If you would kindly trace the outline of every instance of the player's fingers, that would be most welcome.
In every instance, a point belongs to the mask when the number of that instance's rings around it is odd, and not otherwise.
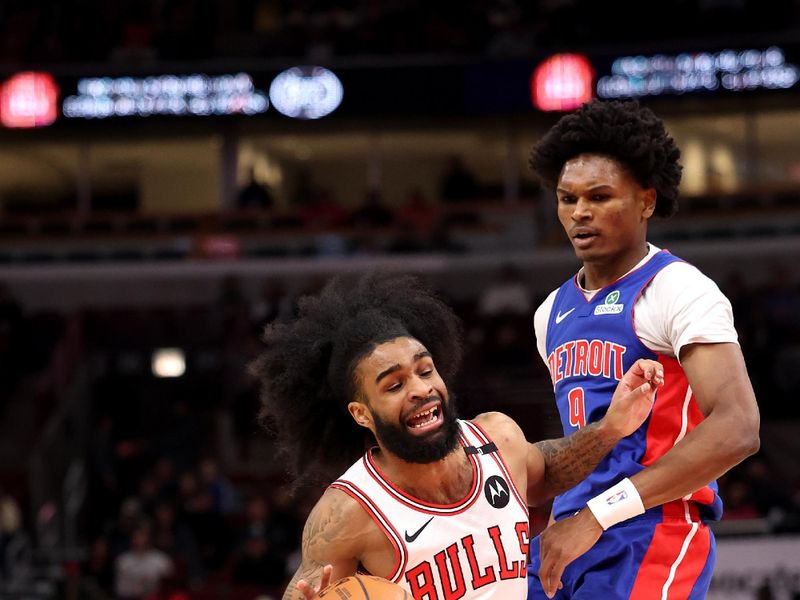
[[[296,587],[303,595],[306,600],[312,600],[316,594],[315,590],[309,583],[302,579],[297,581]]]
[[[663,384],[663,367],[658,363],[654,361],[644,359],[640,359],[639,361],[642,372],[642,377],[651,384],[654,389]]]
[[[645,359],[637,359],[631,367],[629,371],[632,375],[639,376],[643,376],[644,374]]]
[[[548,598],[552,598],[555,594],[557,587],[558,579],[554,581],[553,576],[554,567],[553,562],[549,557],[541,557],[541,565],[539,575],[543,590]]]
[[[652,364],[648,360],[642,364],[643,375],[646,380],[650,380],[654,377],[655,370]]]
[[[562,585],[561,578],[563,572],[567,565],[567,562],[563,561],[558,561],[553,567],[551,572],[552,594],[555,595],[556,591],[564,586]]]
[[[333,568],[332,565],[328,564],[323,567],[321,580],[319,589],[321,590],[329,586]]]

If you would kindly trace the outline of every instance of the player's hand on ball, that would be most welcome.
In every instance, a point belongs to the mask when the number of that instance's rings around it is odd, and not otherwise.
[[[664,384],[664,373],[662,364],[652,360],[638,359],[626,372],[618,384],[613,396],[608,410],[603,420],[608,427],[620,437],[625,437],[635,432],[643,423],[651,411],[655,398],[656,391]]]
[[[323,567],[320,583],[318,587],[314,588],[310,583],[303,579],[299,580],[296,585],[297,589],[301,592],[306,600],[312,600],[316,597],[320,590],[325,589],[330,583],[332,573],[333,569],[332,565],[328,564]]]

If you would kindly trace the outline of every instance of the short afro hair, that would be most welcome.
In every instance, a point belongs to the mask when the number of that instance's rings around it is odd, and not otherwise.
[[[595,100],[585,104],[578,110],[561,118],[531,150],[529,165],[545,186],[555,189],[564,163],[583,153],[595,153],[609,156],[624,165],[643,188],[655,188],[657,197],[654,215],[665,217],[673,215],[677,210],[682,167],[679,162],[680,152],[672,137],[666,132],[663,122],[648,108],[640,106],[639,101],[605,101]]]
[[[353,281],[343,276],[332,279],[319,295],[302,297],[299,303],[299,316],[291,322],[273,324],[267,328],[263,337],[267,349],[251,364],[251,372],[259,378],[261,385],[262,423],[275,434],[296,488],[306,484],[327,484],[357,460],[374,440],[367,429],[356,425],[346,405],[359,397],[354,374],[357,363],[379,344],[406,336],[418,339],[431,353],[439,372],[447,385],[459,368],[463,352],[462,323],[453,311],[418,280],[412,276],[369,273]]]

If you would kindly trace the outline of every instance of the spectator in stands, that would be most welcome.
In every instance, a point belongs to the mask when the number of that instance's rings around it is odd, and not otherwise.
[[[397,224],[406,229],[408,229],[418,234],[429,235],[437,223],[439,217],[438,212],[431,204],[419,188],[415,188],[410,190],[404,203],[397,212]]]
[[[313,229],[321,229],[325,230],[339,228],[348,221],[348,213],[336,199],[331,190],[323,188],[317,191],[307,190],[302,192],[303,201],[300,205],[300,215],[305,227]]]
[[[791,270],[782,265],[775,265],[771,271],[771,277],[762,295],[762,302],[768,325],[771,342],[775,344],[800,341],[797,339],[800,332],[800,315],[797,309],[800,304],[800,294],[795,284],[793,274]]]
[[[274,202],[271,194],[267,187],[258,181],[255,174],[254,166],[250,171],[247,184],[240,189],[237,196],[237,207],[242,209],[255,208],[267,209],[273,207]]]
[[[725,511],[723,519],[728,520],[755,519],[763,516],[758,509],[752,499],[751,489],[746,482],[737,478],[733,478],[725,484]]]
[[[159,456],[156,460],[153,470],[153,476],[159,491],[159,499],[174,498],[177,496],[177,483],[174,463],[171,459],[165,456]]]
[[[152,539],[154,547],[168,555],[184,572],[189,582],[195,584],[202,580],[204,573],[198,550],[197,543],[191,531],[184,522],[177,520],[174,505],[168,501],[162,501],[155,507]]]
[[[431,252],[451,253],[454,254],[463,253],[467,250],[465,244],[455,239],[453,235],[453,224],[445,220],[441,220],[435,227],[429,237],[428,247]]]
[[[269,530],[271,523],[269,511],[269,507],[265,499],[259,495],[254,495],[247,500],[245,507],[245,523],[242,529],[240,542],[255,536],[260,536],[266,539],[269,534]]]
[[[409,254],[424,252],[428,249],[424,240],[421,236],[411,229],[404,228],[399,231],[387,248],[388,252],[392,253]]]
[[[269,538],[272,552],[280,556],[284,559],[288,559],[289,555],[298,548],[305,518],[314,503],[313,495],[305,497],[299,502],[290,494],[288,486],[279,486],[274,489],[271,501],[271,525],[269,529]]]
[[[220,472],[219,465],[216,459],[212,457],[206,457],[201,460],[198,470],[200,485],[205,486],[207,490],[211,493],[213,501],[213,510],[218,513],[224,515],[230,514],[236,512],[239,508],[239,501],[237,491],[230,481]]]
[[[12,393],[16,386],[23,366],[22,359],[22,345],[25,322],[22,309],[7,287],[0,283],[0,414],[2,413],[3,405],[6,398]]]
[[[20,534],[22,523],[22,516],[19,506],[14,498],[0,486],[0,580],[12,574],[6,571],[9,565],[6,565],[6,551],[9,546],[16,536]]]
[[[227,526],[221,514],[214,509],[214,500],[212,492],[203,486],[198,485],[195,477],[193,485],[193,490],[188,492],[183,504],[184,518],[193,533],[198,545],[200,557],[206,570],[212,571],[221,567],[225,561],[229,547],[230,537]],[[188,480],[184,475],[184,481]]]
[[[379,191],[375,190],[371,190],[367,192],[364,203],[353,211],[349,220],[350,225],[356,227],[385,227],[392,224],[395,217],[393,212],[385,205],[382,197]]]
[[[144,517],[141,510],[141,506],[138,500],[132,496],[124,500],[119,506],[119,515],[117,520],[109,532],[107,537],[109,545],[111,558],[115,559],[125,552],[130,550],[133,533],[142,521]]]
[[[269,544],[265,537],[254,533],[247,536],[240,549],[233,570],[233,579],[235,583],[244,584],[255,584],[263,586],[282,586],[285,581],[285,564],[283,560],[271,552]]]
[[[781,521],[786,514],[793,512],[794,507],[790,489],[785,485],[785,480],[777,475],[762,455],[757,455],[748,460],[743,466],[745,474],[744,478],[749,488],[752,499],[760,514],[770,517],[777,522]]]
[[[87,496],[87,510],[95,517],[88,522],[89,529],[87,533],[91,536],[99,535],[110,520],[116,516],[116,506],[119,500],[118,495],[117,473],[114,458],[113,435],[113,419],[107,415],[102,415],[95,422],[91,430],[87,459],[89,490]]]
[[[150,532],[148,525],[140,524],[133,532],[131,538],[131,549],[118,557],[115,563],[115,588],[117,596],[123,600],[140,600],[146,596],[156,593],[164,579],[172,574],[174,566],[172,560],[163,552],[151,547]]]
[[[111,600],[114,588],[114,571],[108,541],[102,536],[94,540],[89,549],[89,554],[86,560],[80,567],[78,586],[78,597],[87,600]]]
[[[442,179],[440,187],[440,195],[442,200],[448,203],[454,203],[476,199],[480,192],[479,187],[473,174],[466,166],[461,158],[457,156],[451,156],[448,161],[447,167]]]
[[[176,469],[181,470],[190,468],[196,464],[198,454],[200,450],[200,439],[201,433],[198,413],[190,407],[188,400],[184,397],[178,397],[170,407],[171,412],[167,418],[163,431],[155,442],[159,450],[158,454],[167,458],[174,464]]]

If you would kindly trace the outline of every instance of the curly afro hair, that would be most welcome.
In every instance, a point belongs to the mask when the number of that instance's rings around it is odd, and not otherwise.
[[[299,304],[299,316],[291,322],[274,324],[268,327],[263,337],[267,349],[251,364],[251,372],[259,378],[261,385],[261,422],[275,434],[296,488],[305,484],[326,484],[339,475],[362,455],[367,445],[375,442],[368,430],[356,424],[347,409],[347,404],[359,396],[354,374],[358,362],[380,344],[404,336],[416,338],[431,352],[438,370],[446,384],[451,381],[459,367],[463,353],[461,321],[450,308],[419,281],[411,276],[372,273],[359,277],[355,282],[340,275],[329,282],[319,295],[302,297]]]
[[[636,101],[603,101],[595,100],[585,104],[578,110],[561,118],[531,150],[529,163],[531,168],[546,186],[555,188],[564,164],[569,160],[583,153],[595,153],[609,156],[628,168],[630,172],[644,188],[655,188],[658,193],[654,215],[665,217],[673,215],[677,210],[682,167],[679,162],[680,152],[672,137],[667,133],[662,122],[649,108],[643,107]]]

